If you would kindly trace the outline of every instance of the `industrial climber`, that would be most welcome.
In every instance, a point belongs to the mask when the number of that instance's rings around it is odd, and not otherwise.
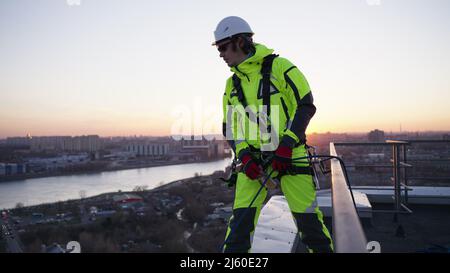
[[[221,56],[234,74],[228,78],[223,99],[223,133],[243,167],[237,176],[233,212],[230,218],[223,248],[223,252],[248,252],[251,248],[253,232],[257,223],[262,204],[267,194],[266,189],[258,195],[251,207],[247,209],[260,187],[260,179],[270,171],[279,178],[282,192],[285,196],[297,226],[300,237],[310,252],[333,252],[332,240],[323,220],[323,215],[317,204],[315,188],[310,165],[306,162],[295,163],[292,159],[307,155],[305,130],[316,111],[309,85],[301,71],[288,60],[273,54],[273,50],[253,41],[253,31],[245,20],[236,16],[230,16],[221,20],[214,31],[215,45]]]

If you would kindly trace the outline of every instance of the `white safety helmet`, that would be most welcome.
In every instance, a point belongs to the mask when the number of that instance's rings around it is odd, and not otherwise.
[[[215,41],[213,44],[214,46],[218,42],[225,39],[230,38],[235,35],[238,34],[245,33],[254,34],[248,23],[243,19],[239,17],[235,16],[230,16],[221,20],[217,26],[215,32],[214,30]]]

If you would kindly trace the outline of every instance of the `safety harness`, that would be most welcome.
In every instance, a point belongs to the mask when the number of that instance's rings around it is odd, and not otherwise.
[[[270,98],[271,94],[270,92],[272,67],[274,59],[280,55],[272,54],[264,57],[261,68],[260,72],[262,76],[262,95],[263,105],[265,105],[267,110],[267,129],[269,134],[271,132],[270,113],[270,105],[271,107]],[[232,75],[233,86],[236,91],[238,100],[244,109],[248,106],[243,90],[241,83],[241,79],[235,74]],[[280,173],[277,177],[279,179],[285,174],[291,175],[302,174],[313,175],[314,171],[311,166],[296,166],[292,165],[289,169],[284,172]],[[262,153],[256,158],[261,158],[262,155],[267,156],[273,156],[273,152],[262,152],[258,149],[254,148],[253,146],[249,145],[249,150],[251,154],[258,153]],[[259,119],[257,119],[258,125],[259,127]],[[229,185],[234,183],[230,182]]]
[[[263,103],[267,108],[267,119],[269,124],[267,129],[269,134],[271,132],[270,115],[270,87],[271,83],[270,78],[272,69],[272,65],[275,58],[280,56],[276,54],[272,54],[267,56],[263,60],[261,69],[262,79],[262,95]],[[241,84],[241,79],[235,74],[233,74],[232,79],[234,87],[237,93],[238,100],[245,110],[248,105],[246,101],[244,93]],[[258,124],[259,126],[259,119],[257,119]]]

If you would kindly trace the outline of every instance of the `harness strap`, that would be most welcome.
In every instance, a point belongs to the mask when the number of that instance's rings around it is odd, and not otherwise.
[[[234,73],[232,77],[233,83],[233,85],[237,92],[238,100],[242,105],[244,108],[248,106],[247,105],[246,98],[245,98],[241,84],[241,79],[235,74]]]
[[[279,55],[273,54],[266,56],[263,60],[261,70],[262,78],[262,93],[263,103],[267,108],[268,129],[268,133],[272,132],[271,131],[270,118],[270,84],[271,86],[270,77],[272,71],[272,67],[273,61]],[[241,83],[241,79],[235,74],[233,74],[232,79],[233,83],[233,87],[236,89],[238,100],[242,105],[245,109],[248,105],[245,97]],[[259,120],[256,121],[259,122]],[[248,117],[248,112],[247,115]]]
[[[313,175],[314,173],[314,172],[311,166],[295,166],[293,165],[287,170],[286,174],[293,175],[300,174]]]
[[[271,106],[270,99],[270,87],[271,83],[270,78],[272,70],[273,59],[274,60],[278,55],[272,54],[267,56],[266,56],[263,61],[261,69],[262,79],[262,91],[263,103],[267,108],[267,113],[268,123],[270,123],[270,112],[271,114],[270,107]],[[272,125],[268,124],[268,131],[270,134],[271,130],[271,126]]]

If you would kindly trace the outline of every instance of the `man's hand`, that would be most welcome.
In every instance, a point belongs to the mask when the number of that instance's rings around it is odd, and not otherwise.
[[[272,168],[277,171],[284,171],[288,169],[292,164],[292,148],[280,144],[280,145],[275,152],[275,155],[272,162]]]
[[[247,154],[243,156],[241,160],[243,164],[243,169],[245,173],[250,179],[254,180],[258,178],[263,174],[263,170],[261,166],[255,162],[255,160],[249,155]]]

